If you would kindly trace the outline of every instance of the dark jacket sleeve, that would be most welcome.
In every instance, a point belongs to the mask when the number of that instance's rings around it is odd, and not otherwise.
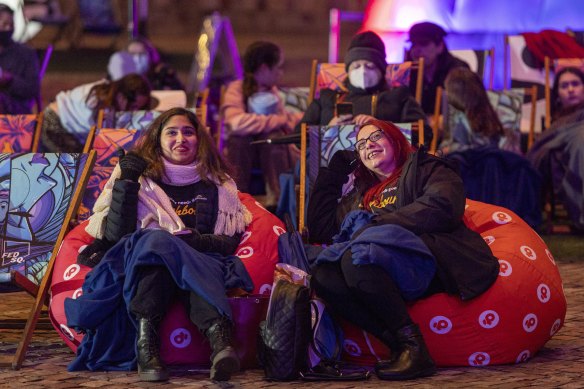
[[[443,163],[428,163],[420,170],[420,175],[412,179],[418,181],[418,193],[414,193],[414,199],[393,212],[384,214],[374,217],[372,221],[373,225],[378,224],[394,224],[399,225],[419,235],[426,233],[449,232],[457,228],[462,222],[466,199],[462,179],[451,167]],[[398,202],[401,196],[407,196],[406,193],[410,190],[409,185],[415,185],[415,182],[401,182],[405,187],[398,189]]]
[[[320,167],[319,172],[309,199],[307,210],[307,226],[309,239],[311,243],[329,243],[331,239],[339,230],[340,225],[338,215],[339,200],[342,195],[342,187],[344,183],[348,181],[348,176],[325,167]]]
[[[299,123],[295,127],[295,132],[300,133],[301,123],[305,123],[308,125],[317,125],[321,124],[321,105],[319,99],[314,99],[308,107]]]
[[[415,122],[421,119],[424,120],[424,145],[429,148],[433,137],[432,127],[427,123],[427,118],[421,107],[417,102],[413,96],[408,96],[403,106],[402,113],[402,117],[401,121],[407,123],[411,122]],[[412,145],[417,146],[419,142],[418,139],[419,137],[417,132],[412,135]]]
[[[179,237],[192,247],[201,252],[215,252],[225,256],[229,255],[233,255],[240,242],[242,234],[235,234],[232,236],[208,234],[201,234],[191,228],[192,234],[179,235]]]
[[[106,221],[104,236],[105,240],[112,243],[116,243],[124,236],[135,231],[137,227],[138,192],[140,188],[140,184],[129,180],[123,180],[117,179],[114,184],[112,191],[112,199]]]

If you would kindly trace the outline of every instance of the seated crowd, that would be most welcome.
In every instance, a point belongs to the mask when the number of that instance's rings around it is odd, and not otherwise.
[[[343,254],[318,257],[312,269],[312,286],[332,312],[374,335],[396,353],[374,367],[379,378],[392,381],[432,375],[436,369],[419,328],[407,312],[406,304],[443,291],[469,300],[488,290],[499,274],[499,263],[481,236],[464,225],[465,187],[452,153],[487,148],[516,153],[518,158],[529,160],[565,205],[575,228],[584,229],[584,172],[580,155],[584,147],[584,73],[573,67],[558,72],[552,91],[554,102],[552,127],[541,134],[525,158],[521,153],[517,138],[504,127],[490,103],[481,78],[448,52],[443,28],[431,23],[419,23],[411,28],[408,59],[424,59],[423,99],[418,103],[407,86],[390,86],[386,79],[386,47],[378,35],[370,31],[359,33],[351,41],[344,58],[346,91],[322,89],[303,114],[287,112],[279,86],[285,60],[283,50],[274,43],[262,41],[251,44],[243,54],[244,78],[228,84],[220,110],[227,129],[227,146],[222,152],[191,109],[174,108],[162,113],[143,131],[135,145],[123,154],[97,201],[85,230],[96,239],[79,253],[78,264],[94,268],[85,285],[92,292],[66,303],[67,314],[78,319],[87,304],[113,285],[120,273],[128,279],[120,314],[128,314],[135,327],[136,365],[142,381],[167,381],[169,374],[160,357],[158,327],[172,300],[184,301],[190,319],[208,339],[212,349],[210,379],[226,381],[241,367],[232,339],[233,320],[225,292],[228,288],[254,289],[240,258],[233,255],[252,216],[239,199],[236,191],[249,192],[255,160],[263,173],[267,196],[262,199],[267,210],[274,210],[280,196],[279,176],[294,169],[300,155],[296,144],[253,143],[298,132],[301,124],[331,126],[357,124],[354,149],[338,151],[327,166],[320,168],[307,208],[308,239],[313,243],[330,244],[337,233],[350,234]],[[123,51],[112,55],[105,78],[58,94],[44,110],[41,149],[47,152],[80,152],[100,110],[130,111],[150,109],[152,89],[184,89],[172,68],[161,62],[155,48],[145,38],[132,40]],[[0,32],[0,110],[5,115],[32,111],[25,105],[38,93],[37,60],[23,60],[30,52]],[[402,236],[436,261],[409,261],[407,266],[383,257],[373,258],[352,250],[353,243],[377,239],[377,234]],[[454,113],[444,131],[433,132],[429,124],[438,85],[443,87]],[[413,122],[423,119],[424,145],[420,145],[417,131],[409,142],[395,124]],[[69,369],[89,369],[87,354],[79,353]],[[12,16],[12,10],[0,4],[0,23]],[[402,272],[415,274],[410,283],[391,275]],[[86,335],[84,348],[105,339]],[[114,370],[131,365],[132,361],[120,361],[107,367]],[[28,63],[31,68],[16,71],[11,62]],[[412,247],[397,247],[396,255],[406,256]],[[427,152],[435,135],[438,149]],[[113,265],[124,257],[124,266]],[[353,188],[346,189],[351,175]],[[175,212],[179,207],[193,212]],[[451,258],[454,246],[458,257]]]

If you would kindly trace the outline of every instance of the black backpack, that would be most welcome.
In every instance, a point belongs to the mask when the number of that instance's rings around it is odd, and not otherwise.
[[[300,377],[300,373],[308,370],[308,348],[312,337],[311,322],[310,293],[308,288],[302,285],[294,284],[284,280],[279,280],[273,289],[266,320],[260,324],[260,336],[258,340],[258,357],[268,380],[283,381],[295,380]]]

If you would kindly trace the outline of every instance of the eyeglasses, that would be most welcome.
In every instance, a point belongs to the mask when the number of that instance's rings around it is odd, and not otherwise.
[[[383,136],[383,131],[381,130],[377,130],[369,135],[369,137],[360,140],[356,142],[355,146],[358,151],[365,149],[366,145],[366,143],[368,140],[375,143],[379,141]]]

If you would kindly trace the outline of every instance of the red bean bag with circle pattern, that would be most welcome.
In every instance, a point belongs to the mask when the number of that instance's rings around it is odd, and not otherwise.
[[[500,263],[499,277],[488,291],[469,301],[461,301],[458,297],[440,293],[409,305],[409,312],[413,320],[419,325],[431,355],[438,366],[483,366],[524,362],[533,356],[563,325],[567,308],[560,275],[552,254],[538,234],[514,213],[504,208],[467,199],[464,221],[469,228],[481,234]],[[343,323],[345,339],[343,357],[347,361],[364,365],[373,365],[379,358],[386,359],[389,355],[388,349],[379,340],[348,323]]]
[[[244,233],[236,252],[246,267],[254,283],[254,289],[251,297],[229,298],[235,324],[234,341],[244,368],[256,365],[255,340],[259,323],[265,316],[269,294],[271,290],[275,265],[278,260],[277,242],[278,236],[285,232],[283,224],[277,217],[267,211],[250,195],[239,193],[240,199],[252,214],[253,220]],[[81,289],[85,276],[91,269],[76,263],[77,254],[81,247],[92,242],[93,238],[85,232],[86,221],[72,230],[66,237],[56,258],[51,285],[51,300],[49,311],[51,322],[67,345],[75,352],[83,336],[67,327],[64,306],[64,298],[76,298],[82,293]],[[160,328],[161,340],[161,356],[167,364],[209,364],[210,349],[204,337],[190,321],[183,306],[178,303],[171,307]]]

